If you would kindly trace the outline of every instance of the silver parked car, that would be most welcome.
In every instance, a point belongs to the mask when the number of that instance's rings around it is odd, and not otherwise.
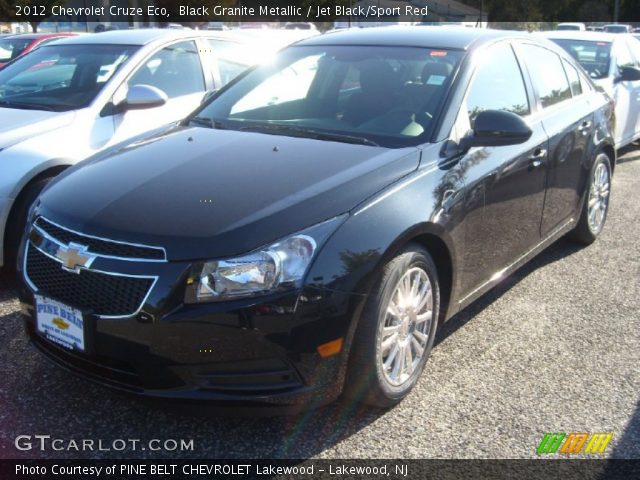
[[[640,41],[630,34],[614,34],[610,33],[554,31],[542,34],[561,46],[577,60],[596,84],[603,89],[615,101],[615,115],[616,119],[615,138],[616,148],[620,148],[640,138]]]
[[[39,193],[49,180],[68,167],[99,151],[166,124],[182,119],[201,103],[207,92],[218,89],[247,68],[282,46],[243,38],[232,32],[196,32],[189,30],[147,30],[105,32],[98,35],[86,35],[63,40],[44,46],[13,62],[0,72],[0,265],[13,266],[28,210]]]

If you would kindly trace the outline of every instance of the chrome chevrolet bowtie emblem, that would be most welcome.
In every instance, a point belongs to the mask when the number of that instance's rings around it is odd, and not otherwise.
[[[89,268],[95,259],[97,257],[87,252],[88,247],[73,243],[71,243],[67,246],[60,245],[55,255],[55,256],[62,264],[62,269],[75,273],[80,273],[80,268]]]

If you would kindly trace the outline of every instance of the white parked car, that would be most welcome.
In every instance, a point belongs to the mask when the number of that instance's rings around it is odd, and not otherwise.
[[[614,34],[623,33],[630,33],[634,30],[633,29],[630,25],[622,24],[611,24],[603,26],[603,31],[607,33],[616,33]]]
[[[208,92],[218,89],[254,63],[274,52],[277,47],[242,37],[232,32],[198,32],[190,30],[146,30],[116,31],[61,40],[42,47],[17,60],[0,71],[0,265],[13,267],[29,208],[47,182],[66,168],[95,153],[150,130],[181,119],[197,107]]]
[[[616,148],[620,148],[633,142],[640,138],[640,41],[630,34],[617,34],[594,32],[553,31],[541,33],[559,45],[572,55],[581,65],[595,83],[606,91],[615,103],[615,113],[616,119],[615,138]]]
[[[564,23],[560,23],[556,26],[556,30],[559,31],[586,31],[586,27],[584,23],[570,22],[566,22]]]

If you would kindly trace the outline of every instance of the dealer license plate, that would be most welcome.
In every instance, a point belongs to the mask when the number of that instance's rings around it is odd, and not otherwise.
[[[85,342],[84,325],[82,313],[78,310],[59,302],[40,295],[35,295],[36,307],[37,328],[40,333],[49,340],[61,346],[71,350],[76,349],[81,351],[85,351]]]

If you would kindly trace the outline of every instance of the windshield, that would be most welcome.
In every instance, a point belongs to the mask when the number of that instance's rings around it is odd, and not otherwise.
[[[581,29],[579,26],[575,25],[558,25],[556,29],[556,30],[563,31],[580,31]]]
[[[628,27],[620,25],[616,26],[617,25],[611,25],[609,26],[605,26],[604,31],[610,33],[624,33],[628,32]]]
[[[609,42],[602,42],[567,39],[551,39],[559,45],[576,59],[588,73],[593,80],[602,79],[609,76],[611,49],[612,44]]]
[[[221,128],[261,131],[266,133],[329,139],[397,147],[420,144],[428,140],[436,119],[436,115],[462,55],[462,51],[405,47],[352,46],[294,46],[280,53],[274,61],[251,71],[196,114],[195,122]]]
[[[0,41],[0,62],[5,63],[10,61],[18,57],[33,41],[32,39],[5,39]]]
[[[34,109],[57,111],[68,111],[88,106],[119,67],[137,50],[137,46],[115,45],[52,45],[42,47],[22,57],[0,71],[0,106],[5,108]]]

